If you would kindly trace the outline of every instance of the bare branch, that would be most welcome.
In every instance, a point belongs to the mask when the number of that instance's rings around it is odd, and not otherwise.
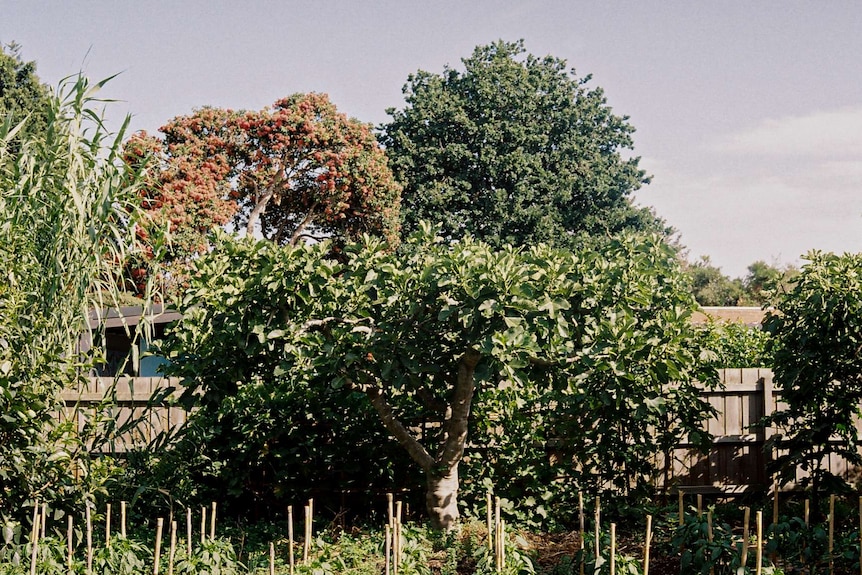
[[[403,446],[414,461],[426,472],[431,471],[435,464],[435,460],[420,443],[414,435],[407,430],[395,416],[391,407],[378,386],[374,385],[368,385],[365,391],[387,430]]]
[[[466,442],[469,416],[473,397],[475,390],[475,368],[481,358],[481,353],[472,349],[464,353],[458,361],[458,373],[448,416],[444,424],[444,438],[442,447],[437,460],[437,465],[449,470],[461,460]]]

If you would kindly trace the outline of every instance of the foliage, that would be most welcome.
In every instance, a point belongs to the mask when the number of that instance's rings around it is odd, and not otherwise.
[[[0,121],[4,121],[10,115],[16,123],[27,118],[23,131],[39,134],[46,130],[51,107],[50,92],[40,81],[36,74],[36,64],[32,62],[24,62],[21,56],[20,46],[12,42],[4,46],[0,45]],[[18,145],[16,137],[8,146],[14,151]]]
[[[618,240],[602,251],[562,252],[545,246],[497,251],[471,238],[450,245],[427,228],[410,238],[401,255],[388,252],[382,242],[368,238],[345,247],[346,263],[330,260],[325,244],[290,248],[220,237],[212,252],[196,262],[196,274],[180,307],[185,317],[162,349],[173,362],[169,373],[182,377],[186,400],[200,406],[195,416],[207,443],[190,440],[209,469],[231,469],[224,477],[243,476],[260,465],[269,474],[260,478],[273,486],[301,470],[326,478],[309,466],[308,450],[320,450],[334,467],[349,461],[374,469],[403,468],[403,460],[383,453],[382,427],[399,442],[426,476],[430,492],[439,488],[449,501],[443,515],[429,495],[429,514],[444,523],[457,517],[458,470],[470,425],[478,424],[473,441],[478,450],[468,471],[472,485],[517,470],[534,490],[546,479],[564,473],[577,481],[547,483],[541,490],[597,489],[606,483],[622,493],[643,492],[655,470],[654,451],[672,449],[684,434],[704,439],[700,423],[710,408],[698,398],[693,380],[714,378],[713,370],[700,370],[688,320],[695,303],[684,287],[673,252],[658,237]],[[560,455],[550,470],[539,455],[552,438]],[[532,465],[543,465],[543,474],[529,480]],[[360,443],[342,443],[329,439],[336,434]],[[480,404],[471,418],[474,395]],[[311,400],[297,404],[296,396]]]
[[[0,260],[3,266],[0,282],[0,477],[0,520],[18,517],[38,499],[58,506],[78,496],[78,487],[70,472],[70,466],[80,469],[86,492],[98,487],[98,475],[89,475],[88,453],[74,432],[74,418],[57,423],[56,414],[61,410],[60,390],[76,388],[92,358],[81,351],[79,337],[88,331],[89,310],[116,305],[121,264],[136,249],[133,230],[142,216],[136,205],[134,178],[118,158],[122,133],[112,138],[105,131],[99,114],[93,109],[97,91],[105,82],[92,86],[80,76],[62,87],[60,95],[51,98],[44,131],[26,130],[10,116],[0,127]]]
[[[304,238],[355,238],[364,233],[378,234],[394,243],[398,232],[400,188],[393,180],[386,158],[367,125],[338,112],[325,94],[294,94],[257,113],[205,107],[188,116],[176,117],[161,129],[161,139],[140,132],[127,143],[126,158],[133,165],[147,165],[151,172],[144,193],[145,207],[151,211],[157,223],[168,226],[173,237],[169,257],[184,265],[189,257],[205,250],[207,233],[232,219],[234,227],[245,228],[248,237],[258,233],[280,244],[294,244]]]
[[[737,322],[718,322],[711,319],[706,323],[697,328],[700,345],[702,349],[707,350],[712,354],[711,363],[717,368],[731,368],[762,367],[773,364],[766,350],[770,335],[759,327],[753,327]]]
[[[407,104],[403,110],[388,109],[393,121],[383,126],[381,138],[399,181],[403,182],[404,237],[419,229],[421,220],[442,221],[442,235],[448,239],[471,235],[499,248],[506,244],[525,245],[541,242],[567,247],[578,246],[584,234],[605,235],[625,230],[662,230],[662,226],[649,211],[631,206],[630,194],[648,181],[635,158],[624,159],[621,152],[631,149],[633,128],[624,117],[613,115],[600,88],[588,89],[589,76],[582,78],[567,70],[565,61],[549,56],[542,58],[525,54],[523,42],[499,42],[475,48],[472,56],[463,60],[464,72],[446,67],[441,75],[423,71],[410,75],[404,89]]]
[[[807,261],[790,291],[776,293],[771,301],[773,308],[764,319],[764,328],[772,337],[767,346],[774,359],[773,371],[776,388],[781,395],[783,407],[765,422],[779,429],[770,445],[781,450],[771,469],[779,474],[782,483],[795,479],[797,466],[809,474],[800,481],[812,490],[815,509],[822,491],[835,492],[847,488],[844,479],[832,474],[825,463],[827,456],[841,456],[853,467],[862,464],[858,448],[858,435],[855,423],[862,405],[862,333],[862,254],[838,255],[813,251],[806,256]]]
[[[756,261],[747,267],[746,277],[732,279],[722,273],[720,268],[713,265],[709,257],[705,257],[687,265],[687,273],[690,278],[694,294],[698,302],[704,306],[761,306],[766,303],[767,295],[772,290],[789,290],[799,272],[797,268],[791,265],[780,267],[768,264],[762,260]]]

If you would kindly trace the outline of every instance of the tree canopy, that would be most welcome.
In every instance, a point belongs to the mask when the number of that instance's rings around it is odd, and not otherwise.
[[[395,254],[371,237],[345,247],[346,262],[329,259],[326,245],[283,247],[264,242],[238,242],[225,238],[197,263],[191,286],[180,308],[185,316],[164,350],[173,362],[169,372],[184,378],[185,396],[217,414],[222,433],[228,433],[229,422],[238,420],[246,448],[261,455],[271,453],[280,433],[226,413],[249,413],[243,399],[263,393],[276,403],[288,395],[315,389],[341,390],[342,400],[330,399],[335,406],[358,396],[427,477],[427,512],[437,527],[449,527],[458,516],[459,471],[475,409],[484,414],[483,438],[494,436],[493,445],[542,444],[540,437],[559,437],[559,468],[542,476],[577,475],[576,484],[594,491],[610,489],[626,493],[647,487],[656,464],[654,453],[672,448],[683,436],[704,437],[699,425],[710,407],[698,398],[694,380],[714,378],[714,373],[700,370],[689,319],[694,303],[679,272],[674,252],[658,238],[614,240],[603,252],[587,250],[574,253],[547,247],[495,249],[471,237],[452,244],[425,227]],[[516,421],[527,435],[493,431]],[[260,425],[285,427],[289,415],[266,419]],[[230,468],[230,458],[217,465]]]
[[[26,62],[22,59],[20,46],[13,43],[5,46],[0,46],[0,122],[3,122],[10,114],[14,125],[27,118],[27,122],[24,127],[24,131],[41,132],[46,128],[50,109],[50,92],[41,82],[36,74],[36,64],[32,62]]]
[[[649,210],[633,207],[629,195],[649,180],[634,158],[623,157],[623,152],[632,149],[634,129],[626,117],[613,114],[601,88],[588,89],[589,76],[581,78],[566,69],[566,61],[549,56],[541,58],[525,54],[523,43],[498,42],[476,48],[471,57],[463,60],[464,71],[446,67],[441,75],[421,70],[410,76],[404,88],[406,107],[387,110],[393,119],[382,127],[381,139],[403,190],[404,236],[416,230],[421,220],[441,222],[443,236],[456,239],[468,233],[496,247],[542,242],[563,246],[574,246],[582,234],[613,234],[623,229],[659,230],[663,227]]]
[[[845,480],[828,469],[828,456],[839,455],[852,466],[862,465],[862,455],[858,452],[859,435],[856,425],[862,414],[862,264],[862,254],[837,254],[814,251],[806,255],[807,259],[790,290],[775,290],[770,300],[772,308],[764,320],[764,328],[772,337],[767,344],[774,357],[774,380],[784,406],[771,417],[770,423],[778,428],[773,444],[781,450],[772,467],[784,482],[795,480],[797,467],[807,472],[801,482],[812,489],[816,501],[822,491],[835,492],[847,487]]]
[[[148,165],[151,173],[145,193],[145,206],[153,213],[156,222],[170,227],[173,258],[181,260],[203,249],[207,232],[230,221],[249,235],[257,234],[281,244],[294,244],[306,237],[348,239],[369,232],[396,243],[398,231],[400,188],[393,179],[384,153],[378,146],[370,126],[341,114],[324,94],[296,94],[277,101],[272,107],[256,112],[202,107],[191,115],[177,117],[160,129],[162,138],[141,133],[132,138],[125,149],[129,163]]]

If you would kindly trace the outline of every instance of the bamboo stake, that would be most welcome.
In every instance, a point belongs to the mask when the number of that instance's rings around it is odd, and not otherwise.
[[[171,526],[170,547],[169,554],[168,575],[173,575],[174,566],[177,543],[177,521],[171,521]]]
[[[399,574],[400,568],[400,563],[402,558],[403,542],[403,505],[401,501],[395,501],[395,525],[394,538],[395,544],[394,571],[395,575]]]
[[[600,556],[600,529],[601,507],[600,497],[597,494],[596,498],[595,517],[595,525],[594,527],[595,535],[594,556],[597,561]]]
[[[157,524],[155,546],[154,562],[153,567],[153,575],[158,575],[159,571],[160,562],[161,544],[164,520],[163,518],[157,518]]]
[[[105,544],[108,545],[110,541],[111,529],[111,504],[107,502],[106,506],[105,521]]]
[[[807,499],[804,502],[804,520],[806,527],[808,527],[810,522],[810,501],[811,500]]]
[[[30,575],[36,575],[36,571],[38,550],[40,530],[40,513],[39,511],[40,507],[38,501],[34,506],[30,541],[31,545],[31,556]]]
[[[834,521],[835,495],[830,495],[829,506],[829,520],[828,543],[829,567],[829,571],[830,575],[834,572],[833,547],[834,549]]]
[[[610,575],[615,575],[615,566],[616,544],[616,524],[612,522],[610,525]]]
[[[307,564],[308,560],[309,550],[309,525],[308,527],[309,519],[309,506],[305,504],[304,509],[304,529],[303,552],[303,564]]]
[[[67,516],[67,567],[70,573],[72,572],[73,560],[73,534],[74,522],[71,514]]]
[[[649,575],[650,549],[651,542],[652,536],[652,515],[647,515],[646,520],[646,530],[644,554],[644,566],[643,575]]]
[[[495,517],[494,526],[495,558],[495,566],[498,573],[502,570],[501,562],[500,541],[501,506],[501,502],[499,497],[495,497]]]
[[[756,546],[757,544],[756,553],[756,575],[762,575],[762,552],[763,548],[762,543],[762,511],[758,510],[756,513]]]
[[[385,558],[385,564],[384,575],[390,575],[390,563],[391,545],[392,533],[391,524],[387,523],[385,527],[385,540],[384,544]]]
[[[578,501],[579,499],[579,547],[581,552],[580,556],[579,575],[584,575],[585,564],[584,560],[585,538],[585,522],[584,505],[583,492],[579,491]]]
[[[506,559],[505,540],[506,542],[505,532],[505,520],[501,518],[499,531],[500,533],[500,563],[501,571],[505,569]]]
[[[86,559],[87,563],[87,574],[91,575],[92,571],[93,554],[92,531],[92,524],[91,511],[89,505],[85,505],[86,538],[87,550],[87,555]]]
[[[125,539],[126,537],[126,501],[121,501],[121,537]]]
[[[683,503],[684,494],[682,491],[678,491],[678,522],[681,527],[684,523],[684,501]]]
[[[200,537],[201,545],[205,544],[206,538],[206,527],[207,509],[204,505],[201,508],[202,515],[201,518]]]
[[[215,541],[216,522],[217,502],[213,501],[211,505],[210,530],[210,539]]]
[[[486,523],[488,534],[488,546],[489,552],[493,551],[493,544],[494,538],[493,534],[492,517],[492,494],[490,490],[486,494]]]
[[[747,563],[747,559],[749,546],[749,534],[750,512],[750,508],[745,506],[744,511],[743,533],[741,555],[741,566],[745,567]]]
[[[293,508],[292,505],[288,507],[288,526],[289,548],[289,575],[294,575],[294,529]]]
[[[387,523],[390,527],[394,525],[394,510],[393,493],[387,493],[387,519],[388,517]]]
[[[703,498],[702,494],[697,494],[697,515],[698,519],[702,519],[702,510]]]
[[[47,514],[47,503],[42,502],[41,511],[41,521],[40,523],[41,539],[44,539],[46,536]]]
[[[270,541],[269,546],[269,575],[275,575],[275,554],[274,543]]]
[[[186,507],[186,537],[187,553],[187,557],[190,557],[192,553],[192,537],[193,533],[192,528],[192,512],[191,508]]]

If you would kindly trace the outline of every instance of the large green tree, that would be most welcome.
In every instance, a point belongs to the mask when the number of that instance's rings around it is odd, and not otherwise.
[[[795,480],[798,467],[807,472],[802,482],[812,488],[814,499],[819,499],[823,491],[833,492],[847,487],[843,478],[829,470],[829,459],[842,458],[852,466],[862,466],[857,423],[862,414],[862,254],[839,255],[814,251],[806,256],[807,261],[789,290],[776,290],[769,302],[772,306],[764,321],[764,328],[772,337],[767,344],[774,357],[774,379],[783,406],[768,421],[778,429],[773,441],[779,451],[772,467],[784,482]]]
[[[279,247],[272,244],[223,240],[199,262],[182,306],[184,318],[165,351],[173,362],[170,372],[183,377],[187,398],[200,397],[204,405],[223,414],[216,420],[222,433],[239,436],[246,448],[262,455],[270,451],[284,428],[311,416],[306,413],[285,413],[262,422],[263,430],[247,418],[226,413],[241,399],[264,392],[274,402],[298,389],[337,389],[343,396],[328,399],[335,405],[359,397],[426,476],[426,506],[433,525],[447,529],[458,519],[459,466],[466,451],[475,398],[488,405],[482,420],[489,423],[488,408],[503,417],[487,425],[483,437],[506,425],[506,412],[523,424],[522,445],[542,444],[542,437],[556,436],[561,465],[587,489],[614,489],[624,493],[644,487],[655,468],[655,453],[671,449],[684,435],[702,436],[698,429],[708,406],[698,399],[693,381],[710,377],[700,370],[688,317],[695,306],[678,269],[674,252],[659,238],[615,240],[602,251],[566,252],[547,247],[492,249],[488,244],[469,238],[452,244],[426,227],[395,254],[377,239],[347,246],[345,263],[328,259],[326,246]],[[546,398],[542,419],[532,419],[521,408],[543,393]],[[232,420],[239,423],[241,432],[227,430]]]
[[[382,127],[381,141],[403,186],[404,236],[416,230],[421,220],[442,222],[442,235],[454,239],[468,233],[497,247],[543,242],[561,246],[576,245],[581,234],[613,234],[623,229],[658,230],[662,226],[650,211],[632,206],[630,194],[649,180],[638,166],[638,158],[623,156],[632,146],[632,128],[627,117],[613,114],[601,89],[587,87],[590,77],[579,78],[567,69],[565,61],[549,56],[541,58],[525,54],[523,43],[498,42],[476,48],[472,56],[463,60],[464,71],[446,67],[442,74],[420,71],[410,76],[404,90],[407,105],[401,110],[389,109],[392,121]]]

